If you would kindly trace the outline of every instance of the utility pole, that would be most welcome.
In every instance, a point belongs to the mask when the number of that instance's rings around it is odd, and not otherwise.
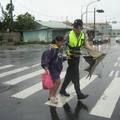
[[[10,0],[11,7],[10,14],[12,22],[13,22],[13,5],[12,0]]]
[[[1,13],[2,15],[2,6],[0,2],[0,5]]]
[[[68,16],[66,16],[66,28],[67,28]]]
[[[94,36],[95,38],[96,30],[96,8],[94,8]]]
[[[108,33],[108,21],[106,19],[106,36]]]
[[[1,13],[0,18],[0,30],[1,32],[3,28],[2,25],[2,13],[3,15],[2,10],[2,6],[0,2],[0,11],[1,11],[0,15]]]
[[[13,6],[14,8],[12,0],[10,0],[11,9],[10,12],[11,21],[11,25],[12,29],[14,29],[13,22],[13,8],[14,10]]]

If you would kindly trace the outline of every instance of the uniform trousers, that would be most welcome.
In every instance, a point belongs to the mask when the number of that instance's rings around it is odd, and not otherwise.
[[[68,58],[68,67],[66,73],[65,78],[62,85],[61,90],[61,91],[65,91],[65,90],[70,82],[72,81],[74,85],[74,88],[76,92],[78,99],[81,94],[80,86],[79,77],[79,65],[80,57],[75,57],[71,56],[69,60]]]

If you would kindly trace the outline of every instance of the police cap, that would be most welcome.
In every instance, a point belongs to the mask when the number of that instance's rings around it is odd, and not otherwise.
[[[73,27],[77,29],[78,28],[84,27],[83,26],[83,21],[80,19],[76,19],[73,24]]]

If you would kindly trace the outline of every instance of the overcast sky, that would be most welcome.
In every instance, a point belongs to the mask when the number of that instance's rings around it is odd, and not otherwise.
[[[46,21],[50,20],[54,20],[65,21],[67,17],[67,19],[72,22],[77,18],[81,18],[81,13],[84,13],[86,10],[86,6],[90,3],[98,0],[13,0],[13,2],[15,9],[14,13],[16,16],[20,14],[25,14],[23,13],[28,12],[34,16],[35,16],[36,20],[46,20]],[[92,11],[95,9],[93,8],[99,9],[103,9],[104,11],[104,13],[96,13],[96,22],[110,22],[115,21],[119,22],[116,24],[112,24],[113,28],[120,28],[120,0],[100,0],[99,2],[95,2],[88,7],[88,11]],[[93,12],[89,12],[88,15],[88,22],[93,22],[94,17]],[[10,3],[10,0],[0,0],[1,3],[4,8],[9,1]],[[86,17],[84,14],[83,18],[83,22],[86,22]],[[1,15],[1,9],[0,11],[0,17]]]

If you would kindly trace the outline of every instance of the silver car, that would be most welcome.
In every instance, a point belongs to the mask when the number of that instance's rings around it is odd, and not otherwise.
[[[117,43],[120,43],[120,36],[117,36],[115,39]]]
[[[95,36],[93,39],[93,44],[101,44],[102,42],[102,36]]]

